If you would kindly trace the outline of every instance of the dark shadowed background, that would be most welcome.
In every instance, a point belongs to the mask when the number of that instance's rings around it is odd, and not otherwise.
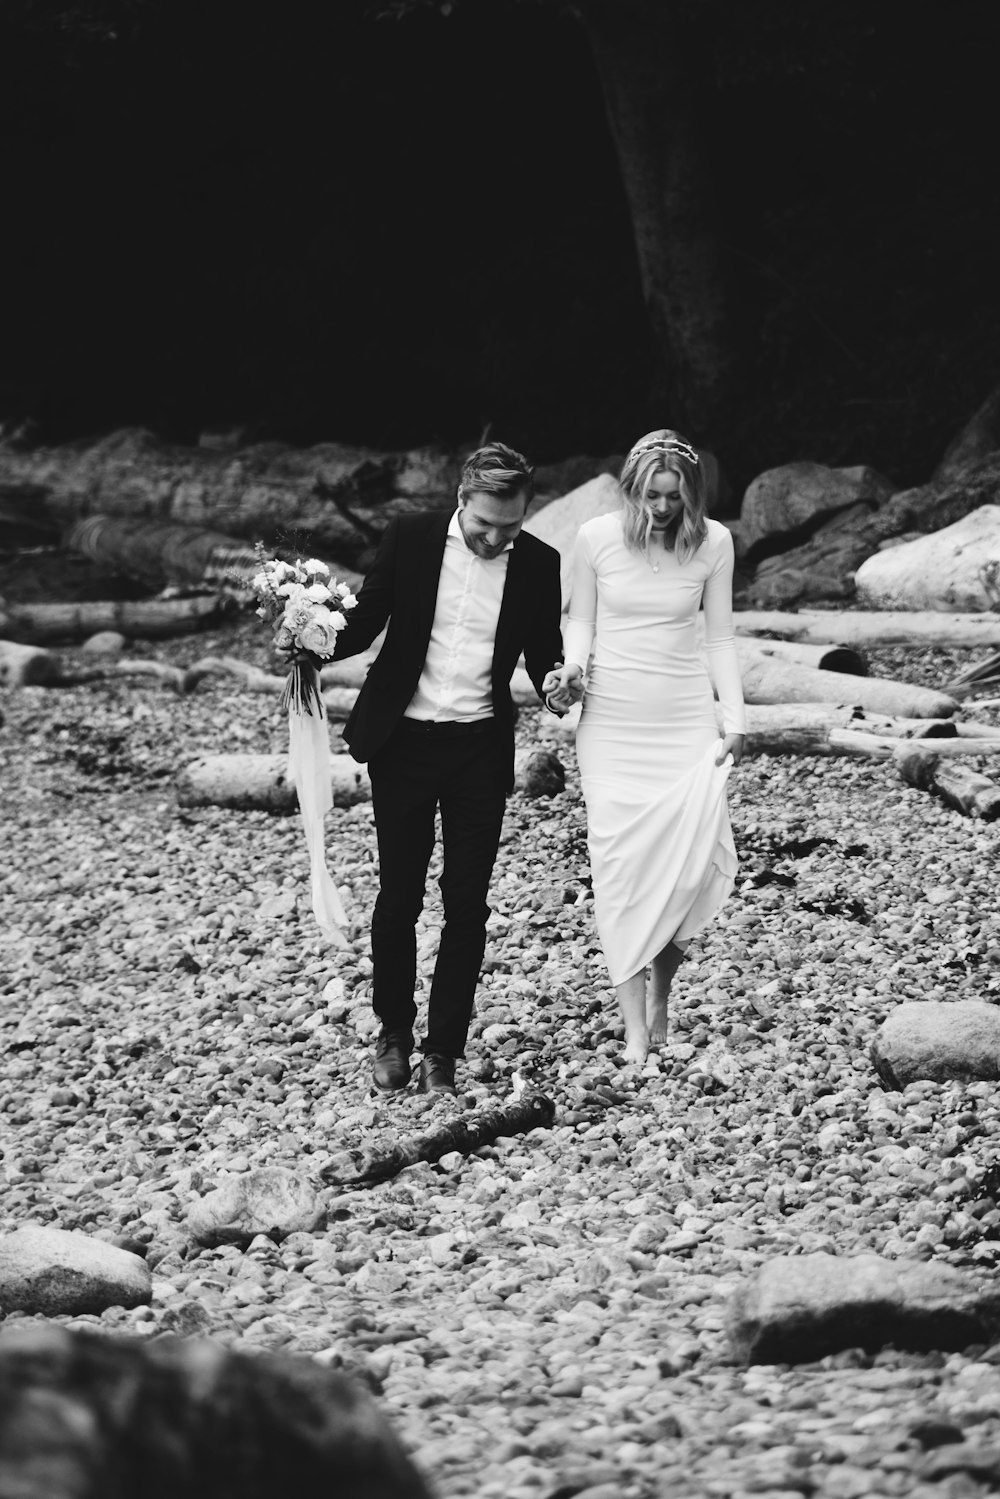
[[[175,441],[194,441],[205,428],[239,425],[255,438],[360,442],[382,447],[474,443],[489,429],[546,462],[574,453],[619,453],[645,428],[672,420],[662,362],[645,313],[628,206],[588,40],[575,18],[554,5],[485,0],[375,22],[362,5],[140,0],[94,6],[8,0],[0,19],[0,139],[5,227],[0,239],[0,419],[32,418],[47,443],[140,423]],[[947,441],[998,379],[1000,327],[996,72],[1000,9],[992,0],[779,3],[775,0],[683,0],[703,81],[703,155],[713,186],[737,381],[715,431],[695,434],[717,450],[738,491],[761,468],[798,458],[877,465],[900,485],[925,479]]]

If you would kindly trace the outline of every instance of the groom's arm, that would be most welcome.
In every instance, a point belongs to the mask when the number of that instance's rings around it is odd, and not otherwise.
[[[525,667],[540,698],[545,701],[543,683],[547,674],[563,661],[563,647],[560,627],[561,604],[560,557],[555,549],[545,544],[538,563],[536,578],[532,586],[537,590],[532,623],[524,648]]]
[[[333,659],[338,660],[364,652],[383,630],[392,612],[399,533],[399,517],[390,522],[380,542],[376,555],[359,592],[356,606],[347,616],[347,626],[337,634]]]

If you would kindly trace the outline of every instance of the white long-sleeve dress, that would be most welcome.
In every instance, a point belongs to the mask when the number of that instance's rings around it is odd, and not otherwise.
[[[585,669],[593,652],[576,744],[587,815],[596,920],[612,983],[619,984],[642,970],[669,941],[688,939],[716,913],[733,887],[737,866],[726,797],[730,760],[717,767],[720,734],[709,672],[718,692],[726,732],[745,732],[745,717],[732,620],[733,542],[727,527],[708,519],[706,540],[689,560],[681,564],[671,551],[656,552],[652,562],[625,547],[620,512],[585,522],[578,535],[564,657]],[[697,616],[703,605],[705,618],[704,655],[697,639]]]

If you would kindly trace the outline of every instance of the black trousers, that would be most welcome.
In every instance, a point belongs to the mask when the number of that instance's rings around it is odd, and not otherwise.
[[[493,722],[415,726],[405,719],[369,764],[380,865],[380,888],[372,918],[373,1006],[385,1030],[411,1031],[416,1017],[416,922],[424,904],[427,872],[434,845],[436,812],[440,807],[444,863],[440,883],[445,919],[428,1002],[428,1028],[422,1051],[456,1058],[463,1057],[486,940],[487,895],[498,849],[509,778],[510,744]]]

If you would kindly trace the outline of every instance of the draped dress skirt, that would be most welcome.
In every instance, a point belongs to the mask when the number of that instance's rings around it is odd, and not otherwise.
[[[713,565],[712,544],[716,528],[692,559],[682,565],[671,553],[664,554],[655,572],[649,561],[625,548],[615,516],[613,525],[589,524],[587,542],[597,577],[598,597],[594,654],[577,737],[577,754],[586,806],[597,925],[612,982],[618,985],[641,971],[671,940],[687,940],[714,916],[733,888],[738,867],[725,792],[732,762],[715,765],[721,742],[710,677],[698,643],[696,623],[705,580]]]

